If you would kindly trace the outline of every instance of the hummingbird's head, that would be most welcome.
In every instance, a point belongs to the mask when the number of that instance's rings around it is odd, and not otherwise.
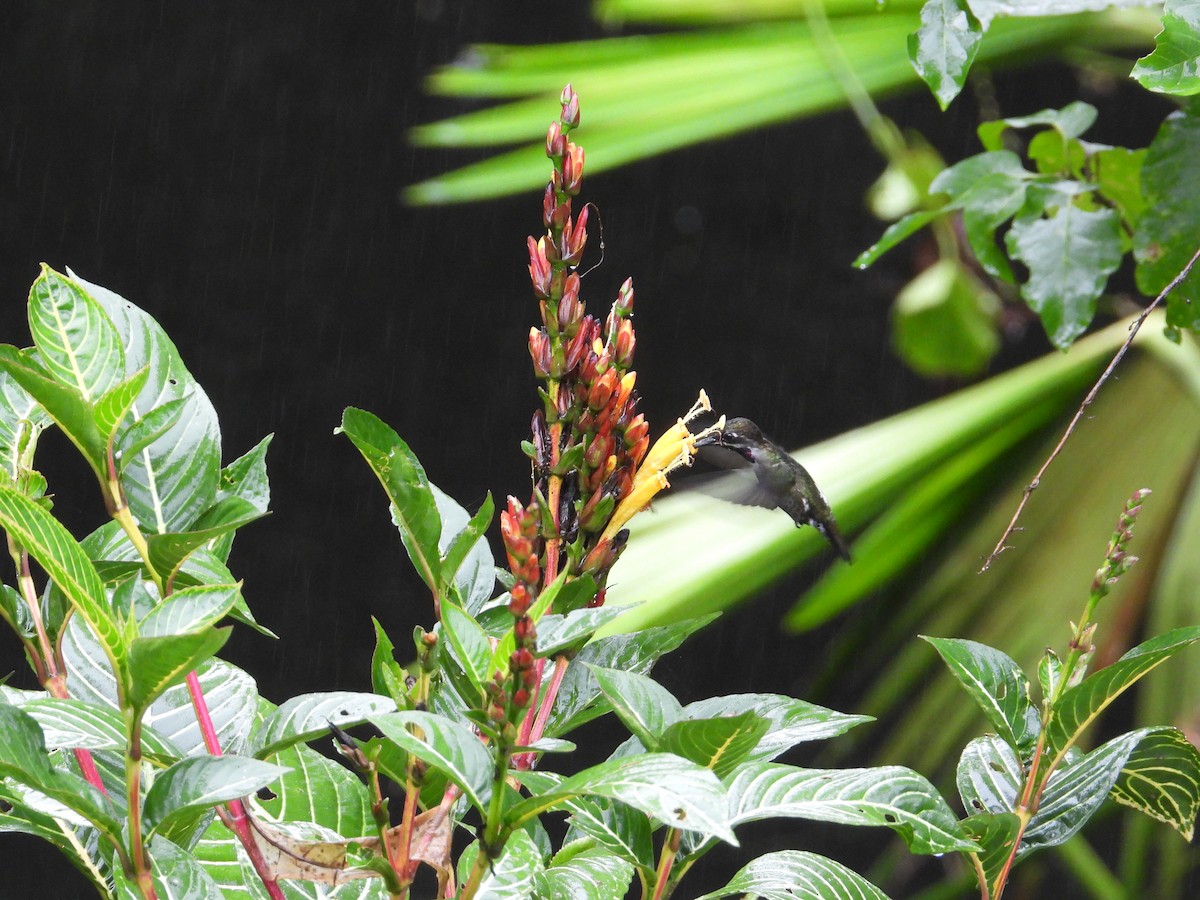
[[[751,447],[761,444],[764,439],[761,431],[755,423],[745,417],[735,417],[727,421],[718,438],[717,443],[746,455]]]

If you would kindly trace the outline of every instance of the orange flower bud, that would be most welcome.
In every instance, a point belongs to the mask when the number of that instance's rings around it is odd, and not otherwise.
[[[548,183],[543,198],[543,225],[548,229],[551,225],[553,214],[557,204],[555,195],[551,187]]]
[[[614,357],[616,365],[622,368],[628,368],[632,363],[633,355],[636,343],[632,322],[623,319],[618,326]]]
[[[581,188],[585,154],[583,148],[568,141],[562,162],[562,190],[572,196],[577,195]]]
[[[530,259],[529,268],[531,280],[535,293],[540,297],[549,297],[552,276],[550,264],[546,254],[546,243],[544,237],[535,242],[533,238],[529,237],[526,241]]]
[[[529,350],[533,363],[536,376],[543,379],[549,375],[551,364],[551,343],[547,333],[535,327],[531,327],[529,335]]]
[[[560,101],[562,105],[560,120],[565,128],[569,129],[578,127],[580,120],[579,98],[572,85],[566,84],[560,96]]]
[[[559,300],[557,311],[557,322],[560,332],[570,339],[577,333],[583,314],[583,306],[578,297],[580,284],[578,273],[571,272],[564,283],[563,297]],[[567,369],[572,368],[568,362]]]
[[[565,146],[565,141],[562,130],[561,122],[555,121],[548,128],[546,140],[546,154],[549,159],[556,160],[562,156]]]
[[[590,409],[597,411],[604,409],[608,406],[613,393],[617,390],[619,384],[616,369],[609,368],[600,375],[593,384],[588,394],[588,405]]]
[[[624,439],[627,446],[631,446],[648,437],[649,425],[642,414],[637,414],[625,428],[624,435]]]

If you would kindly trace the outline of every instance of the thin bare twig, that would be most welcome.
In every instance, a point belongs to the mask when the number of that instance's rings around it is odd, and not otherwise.
[[[979,570],[980,574],[986,571],[999,555],[1008,548],[1007,542],[1016,528],[1019,519],[1033,491],[1037,489],[1043,477],[1051,464],[1060,453],[1082,418],[1088,406],[1093,402],[1101,387],[1108,379],[1123,358],[1143,323],[1149,315],[1189,274],[1200,258],[1199,248],[1185,266],[1146,308],[1131,325],[1128,336],[1095,384],[1083,400],[1058,443],[1029,484],[1025,487],[1020,501],[1007,527]]]

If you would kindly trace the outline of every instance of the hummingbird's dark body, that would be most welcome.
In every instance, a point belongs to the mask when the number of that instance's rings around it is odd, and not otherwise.
[[[759,428],[749,419],[739,417],[728,420],[714,443],[735,453],[752,469],[757,484],[742,496],[729,498],[741,503],[783,509],[798,526],[809,525],[817,529],[846,561],[850,562],[850,555],[828,503],[811,476],[788,452],[763,435]]]

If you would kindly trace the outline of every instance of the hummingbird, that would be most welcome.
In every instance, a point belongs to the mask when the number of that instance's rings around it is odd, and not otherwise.
[[[728,419],[722,431],[703,441],[701,452],[703,458],[724,468],[749,467],[756,480],[733,493],[721,493],[722,498],[735,503],[781,509],[791,517],[797,526],[809,525],[817,529],[836,550],[843,560],[850,562],[849,550],[839,531],[828,502],[807,470],[785,450],[764,435],[755,423],[744,417]]]

